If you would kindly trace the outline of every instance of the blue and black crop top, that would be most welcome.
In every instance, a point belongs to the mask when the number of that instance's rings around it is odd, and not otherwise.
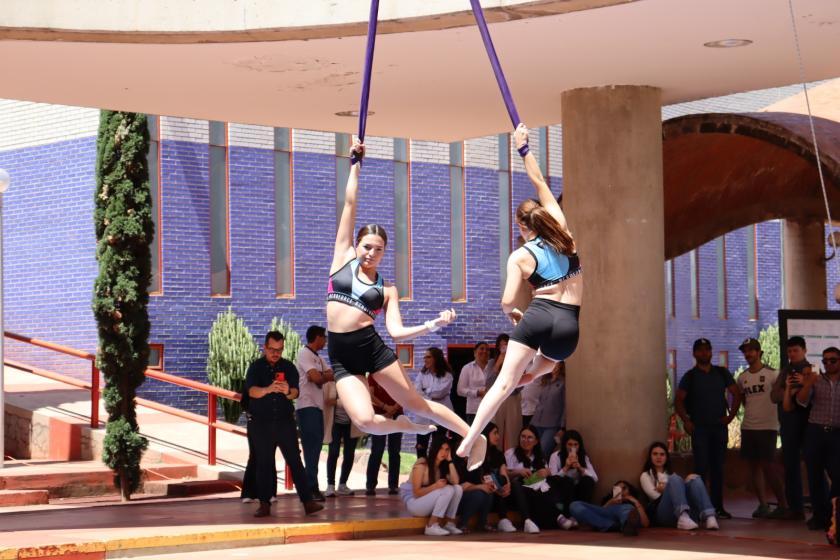
[[[374,318],[380,313],[384,305],[384,283],[378,272],[374,284],[366,283],[358,278],[359,260],[354,258],[329,277],[327,300],[340,302],[354,307]]]
[[[582,272],[578,255],[574,254],[569,256],[559,252],[543,241],[539,236],[530,241],[526,242],[523,246],[533,257],[536,263],[536,267],[528,280],[534,288],[541,288],[553,285],[575,276]]]

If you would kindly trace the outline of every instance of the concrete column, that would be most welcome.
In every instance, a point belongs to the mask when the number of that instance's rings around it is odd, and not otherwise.
[[[825,230],[822,221],[800,222],[785,220],[783,230],[784,307],[788,309],[804,309],[825,310],[827,306],[825,248]]]
[[[600,477],[599,494],[619,477],[637,484],[647,446],[654,440],[665,440],[667,429],[665,384],[666,356],[664,261],[664,230],[661,95],[659,88],[638,86],[607,86],[566,91],[562,95],[564,206],[584,269],[584,295],[582,304],[579,345],[567,365],[567,427],[581,431]]]

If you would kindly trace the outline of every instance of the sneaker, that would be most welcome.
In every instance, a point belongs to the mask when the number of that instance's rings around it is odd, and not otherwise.
[[[354,491],[352,490],[344,484],[339,484],[337,491],[336,490],[337,495],[342,496],[352,496],[354,495]]]
[[[761,504],[752,512],[752,518],[759,519],[765,518],[769,518],[771,512],[769,506],[766,504]]]
[[[270,503],[274,503],[277,502],[277,496],[272,496],[270,499]]]
[[[536,534],[540,532],[539,528],[531,519],[526,519],[524,523],[524,529],[523,527],[524,532],[531,534]]]
[[[256,499],[247,497],[243,497],[241,500],[241,503],[245,504],[250,503],[257,501]]]
[[[427,525],[424,530],[424,534],[428,536],[449,536],[450,532],[445,529],[437,524]]]
[[[677,522],[677,528],[681,530],[694,530],[698,528],[698,524],[694,521],[690,517],[687,512],[683,512],[680,516]]]
[[[713,514],[705,519],[705,528],[708,530],[719,530],[719,525],[717,519]]]
[[[336,495],[335,489],[334,485],[332,485],[328,484],[325,493],[324,491],[324,496],[329,498],[330,497],[335,497]]]
[[[324,496],[319,489],[314,489],[312,492],[312,499],[317,502],[322,502],[326,501]]]
[[[564,530],[569,530],[573,528],[574,518],[569,518],[562,514],[559,514],[556,519],[558,527]]]
[[[634,507],[628,514],[628,516],[622,528],[622,534],[625,536],[638,536],[640,529],[642,526],[641,518],[638,511]]]
[[[453,522],[449,522],[445,524],[443,528],[451,534],[454,535],[458,535],[463,534],[463,531],[456,526]]]
[[[498,521],[497,528],[500,532],[507,533],[511,533],[516,532],[516,529],[512,522],[507,518],[503,518]]]
[[[732,515],[722,508],[720,508],[716,510],[715,515],[718,519],[727,520],[732,519]]]
[[[372,488],[369,488],[365,490],[365,495],[368,496],[375,496],[376,494],[376,490]]]
[[[398,488],[389,488],[388,491],[388,495],[396,495],[399,493]]]
[[[311,500],[303,503],[306,515],[311,515],[319,511],[323,510],[325,506],[321,503],[317,502],[313,500]]]

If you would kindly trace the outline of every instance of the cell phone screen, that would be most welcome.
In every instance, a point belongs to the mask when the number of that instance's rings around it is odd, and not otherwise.
[[[283,372],[277,372],[275,377],[275,381],[278,382],[285,382],[285,373]]]

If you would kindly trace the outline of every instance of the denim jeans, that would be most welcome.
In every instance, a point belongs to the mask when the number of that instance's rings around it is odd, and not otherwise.
[[[715,508],[712,504],[702,478],[697,477],[686,483],[679,475],[671,474],[656,509],[656,521],[659,526],[674,526],[683,512],[689,512],[693,518],[702,520],[715,514]]]
[[[463,527],[467,527],[472,516],[478,514],[477,523],[477,527],[480,531],[486,526],[488,515],[494,502],[493,495],[477,489],[476,490],[464,491],[459,505],[458,512],[460,519],[459,525]]]
[[[387,442],[388,453],[389,457],[388,464],[388,489],[395,489],[399,486],[400,454],[402,438],[402,433],[398,432],[385,435],[373,435],[370,437],[371,441],[371,449],[367,469],[367,474],[366,489],[374,489],[377,487],[379,470]]]
[[[310,489],[314,491],[318,489],[318,471],[320,455],[324,437],[324,426],[323,411],[317,407],[307,407],[296,410],[296,412],[301,438],[301,443],[307,479]]]
[[[722,423],[710,425],[696,425],[692,438],[695,467],[695,472],[710,483],[710,497],[715,509],[723,509],[723,488],[724,466],[728,437],[728,427]]]
[[[840,496],[840,430],[827,431],[815,424],[808,424],[805,435],[805,459],[808,475],[809,492],[811,499],[814,517],[821,524],[828,526],[831,516],[830,497]],[[830,490],[825,476],[827,472],[831,480]]]
[[[343,445],[343,455],[339,483],[346,484],[353,466],[355,451],[358,439],[351,437],[351,424],[341,424],[334,421],[332,429],[332,439],[328,447],[327,470],[327,479],[328,485],[335,485],[335,474],[341,445]]]
[[[570,515],[580,523],[591,526],[593,529],[604,532],[612,530],[620,530],[627,520],[629,514],[635,507],[630,504],[615,504],[604,507],[581,501],[575,501],[570,506]]]
[[[540,445],[546,457],[549,457],[557,446],[557,442],[553,439],[560,427],[535,427],[537,431],[537,435],[540,442]]]

